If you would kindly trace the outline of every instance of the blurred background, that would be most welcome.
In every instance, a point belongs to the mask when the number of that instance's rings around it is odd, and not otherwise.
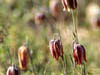
[[[46,75],[63,75],[61,58],[59,61],[56,61],[52,56],[49,49],[49,42],[53,37],[55,33],[60,33],[64,50],[64,54],[66,54],[66,56],[67,62],[66,60],[67,66],[67,71],[68,75],[73,75],[72,73],[73,69],[70,58],[69,57],[71,53],[72,55],[72,50],[73,34],[72,36],[73,26],[72,17],[70,12],[64,12],[63,10],[63,6],[61,2],[61,0],[0,0],[0,75],[5,75],[8,67],[12,65],[11,61],[11,57],[13,62],[13,63],[19,66],[18,61],[18,54],[17,52],[20,46],[22,46],[26,39],[27,37],[28,39],[28,46],[30,51],[32,55],[32,62],[34,66],[32,66],[31,65],[29,61],[28,65],[28,69],[25,71],[21,71],[22,75],[31,75],[31,71],[32,67],[35,67],[34,72],[36,72],[36,75]],[[79,42],[86,48],[87,56],[86,71],[87,75],[100,75],[100,62],[99,58],[100,54],[100,0],[78,0],[78,16],[77,14],[78,20],[78,32]],[[10,57],[9,55],[10,53]]]

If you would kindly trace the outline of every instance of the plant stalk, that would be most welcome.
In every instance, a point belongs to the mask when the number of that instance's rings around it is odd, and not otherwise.
[[[78,42],[78,38],[77,29],[77,20],[76,13],[73,9],[72,11],[72,16],[74,28],[73,34],[74,38],[75,41]]]

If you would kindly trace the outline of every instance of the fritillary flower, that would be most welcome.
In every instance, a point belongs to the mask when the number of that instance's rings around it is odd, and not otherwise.
[[[53,57],[57,60],[58,60],[60,56],[63,60],[63,47],[61,41],[62,40],[56,39],[52,40],[49,42],[50,51]]]
[[[7,75],[20,75],[20,72],[18,68],[14,65],[12,66],[10,66],[7,70]]]
[[[73,55],[75,63],[79,64],[79,65],[83,63],[84,61],[87,62],[86,57],[86,52],[84,46],[78,43],[74,43],[73,48]]]
[[[72,9],[73,10],[77,8],[77,0],[62,0],[62,3],[64,7],[64,12],[65,10],[70,11]]]
[[[25,46],[24,45],[22,46],[18,49],[18,56],[20,68],[23,70],[25,70],[27,67],[28,62],[29,58],[29,49]]]

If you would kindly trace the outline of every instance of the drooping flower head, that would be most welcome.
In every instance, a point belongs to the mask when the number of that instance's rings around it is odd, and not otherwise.
[[[75,63],[80,65],[84,62],[87,62],[86,57],[86,52],[84,46],[78,43],[73,43],[73,55]]]
[[[22,70],[28,69],[27,68],[27,66],[29,58],[29,49],[24,45],[22,46],[18,49],[18,53],[19,65]]]
[[[20,72],[18,68],[14,65],[12,66],[10,66],[7,70],[7,75],[20,75]]]
[[[59,59],[59,57],[63,58],[63,47],[61,42],[62,41],[58,39],[54,39],[49,42],[50,51],[53,57],[57,60]]]
[[[68,11],[73,10],[77,8],[77,0],[62,0],[62,3],[64,7],[64,11],[67,10]]]

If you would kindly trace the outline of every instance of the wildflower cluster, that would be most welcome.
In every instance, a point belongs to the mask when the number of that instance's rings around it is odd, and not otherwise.
[[[77,29],[76,22],[73,11],[76,9],[77,9],[77,0],[61,0],[64,7],[64,12],[66,10],[67,11],[71,11],[72,13],[73,23],[75,31],[73,32],[74,34],[73,33],[74,38],[73,47],[72,51],[73,49],[73,53],[72,56],[73,54],[73,59],[75,64],[81,65],[85,62],[87,62],[86,55],[86,51],[83,45],[80,44],[78,40]],[[62,40],[56,39],[52,39],[54,40],[50,40],[49,45],[50,51],[53,57],[54,57],[57,61],[59,57],[62,57],[63,61],[64,59],[63,55],[64,57],[63,47],[61,41]],[[82,72],[83,74],[83,69]]]
[[[18,56],[19,64],[19,68],[14,65],[13,65],[9,67],[8,67],[7,71],[7,75],[20,75],[20,70],[27,70],[28,66],[27,68],[29,62],[30,56],[29,49],[26,45],[22,45],[18,50],[18,54],[17,52]],[[77,27],[75,22],[74,21],[76,21],[74,17],[74,15],[72,12],[73,20],[73,22],[74,26],[73,26],[75,30],[74,33],[75,33],[74,38],[73,42],[74,41],[72,45],[73,47],[72,52],[73,52],[72,56],[73,54],[73,60],[76,66],[77,65],[81,65],[81,66],[85,63],[83,62],[87,62],[86,54],[86,50],[84,46],[79,43],[77,32]],[[61,57],[61,58],[63,62],[64,71],[64,75],[66,75],[65,71],[66,67],[65,67],[66,65],[64,59],[65,61],[64,54],[65,54],[64,51],[61,39],[61,37],[59,38],[57,38],[53,37],[55,38],[49,41],[49,46],[51,54],[56,61],[58,61],[60,57]],[[77,10],[77,0],[61,0],[64,7],[64,10],[74,12],[72,11]],[[40,24],[44,22],[42,21],[44,21],[46,17],[45,17],[44,13],[38,13],[35,17],[35,22],[36,24]],[[50,6],[52,13],[53,16],[56,17],[57,17],[58,13],[57,14],[58,10],[57,12],[58,8],[58,0],[55,2],[54,3],[53,7],[51,4]]]

